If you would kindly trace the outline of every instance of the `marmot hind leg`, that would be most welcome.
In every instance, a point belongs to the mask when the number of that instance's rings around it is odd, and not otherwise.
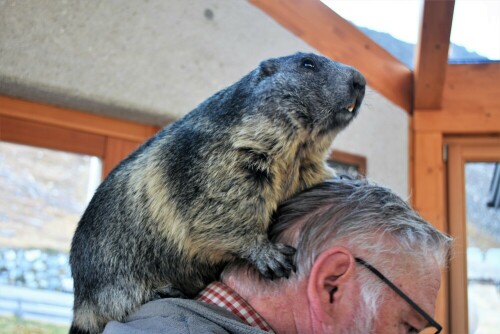
[[[69,334],[97,334],[102,332],[106,323],[102,318],[98,316],[95,309],[87,303],[85,303],[80,306],[74,310],[74,318],[69,331]]]
[[[120,321],[136,310],[143,304],[153,299],[154,293],[148,290],[139,288],[125,289],[126,285],[117,283],[114,285],[108,285],[99,289],[98,291],[93,291],[92,295],[87,295],[83,301],[81,298],[75,299],[73,324],[70,329],[70,334],[78,334],[80,333],[93,334],[101,333],[107,323],[112,320]],[[139,283],[135,287],[144,286]]]

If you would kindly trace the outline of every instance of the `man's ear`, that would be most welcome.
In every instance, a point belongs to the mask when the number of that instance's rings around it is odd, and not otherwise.
[[[307,286],[307,294],[309,302],[318,320],[326,323],[330,323],[344,311],[344,306],[355,304],[351,299],[356,291],[353,291],[355,259],[349,250],[343,247],[334,246],[321,253],[314,263],[309,276]]]

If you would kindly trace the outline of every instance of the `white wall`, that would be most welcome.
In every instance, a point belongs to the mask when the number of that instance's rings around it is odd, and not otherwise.
[[[161,125],[186,113],[218,90],[236,81],[265,58],[284,55],[300,51],[314,51],[311,47],[279,25],[265,14],[244,0],[209,0],[81,1],[49,0],[28,1],[0,0],[0,93],[31,100],[154,124]],[[408,191],[408,119],[405,112],[374,91],[369,91],[358,119],[340,135],[334,145],[337,149],[366,156],[368,161],[368,176],[406,196]]]
[[[381,184],[388,186],[406,199],[408,195],[408,184],[409,180],[408,171],[409,167],[408,144],[408,135],[409,119],[408,114],[372,89],[368,89],[360,114],[336,139],[333,146],[337,149],[362,155],[367,158],[367,171],[368,177]]]

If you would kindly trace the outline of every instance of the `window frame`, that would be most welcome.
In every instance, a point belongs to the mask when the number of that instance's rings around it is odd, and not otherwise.
[[[155,126],[137,123],[89,113],[32,102],[5,96],[0,96],[0,141],[3,141],[83,154],[93,155],[102,159],[103,178],[123,159],[147,139],[157,132],[160,128]]]
[[[496,162],[500,160],[500,137],[464,137],[450,136],[444,138],[444,143],[447,147],[447,166],[446,170],[447,192],[448,232],[454,239],[454,246],[453,255],[450,262],[449,279],[449,324],[448,333],[467,333],[469,329],[468,320],[467,244],[466,221],[465,172],[465,163],[470,162]]]
[[[328,159],[342,164],[346,164],[354,166],[357,168],[359,175],[367,176],[367,161],[366,157],[359,155],[339,150],[333,150]]]

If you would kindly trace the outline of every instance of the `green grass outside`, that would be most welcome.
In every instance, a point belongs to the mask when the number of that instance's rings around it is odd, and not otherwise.
[[[67,334],[70,326],[63,326],[50,324],[42,322],[27,320],[19,319],[13,316],[0,316],[0,333],[3,334]]]

